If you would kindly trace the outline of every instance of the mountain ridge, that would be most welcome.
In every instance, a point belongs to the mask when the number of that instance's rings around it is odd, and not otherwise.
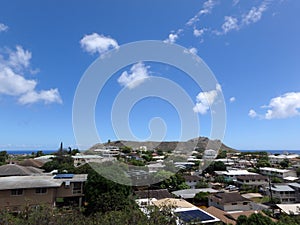
[[[199,150],[211,149],[218,150],[223,150],[235,152],[239,151],[226,145],[219,140],[210,140],[209,138],[205,137],[197,137],[199,138],[194,138],[187,141],[161,141],[163,142],[155,141],[140,141],[142,142],[134,141],[129,141],[121,140],[113,141],[109,141],[105,143],[98,143],[92,146],[89,150],[101,149],[107,146],[111,146],[124,147],[126,146],[131,148],[136,149],[140,148],[142,146],[146,146],[148,150],[151,149],[167,151],[171,151],[177,149],[177,150],[181,149],[193,151],[195,148]]]

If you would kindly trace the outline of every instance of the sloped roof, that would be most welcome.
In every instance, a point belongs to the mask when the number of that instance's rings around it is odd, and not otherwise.
[[[194,205],[190,203],[183,199],[168,198],[164,198],[153,202],[153,204],[157,206],[158,207],[162,207],[166,206],[178,208],[191,208],[195,207]]]
[[[211,206],[203,210],[205,211],[220,219],[220,220],[226,224],[230,224],[235,225],[236,223],[236,221],[227,217],[225,214],[226,214],[226,212],[217,208],[213,206]]]
[[[0,167],[0,176],[24,176],[28,175],[41,174],[43,171],[40,169],[30,166],[27,167],[19,165],[13,164],[9,164],[1,166]]]
[[[219,193],[215,194],[212,196],[211,197],[214,201],[219,202],[223,204],[229,203],[242,202],[250,202],[250,200],[243,197],[238,193],[236,192],[232,192],[234,193]]]
[[[135,191],[135,193],[138,199],[150,198],[154,198],[159,200],[160,199],[167,198],[171,198],[172,196],[167,189],[161,189],[157,190],[147,190],[139,191]]]
[[[25,166],[29,166],[33,167],[40,168],[46,163],[38,160],[32,159],[26,159],[21,162],[17,164],[20,164],[18,165]]]

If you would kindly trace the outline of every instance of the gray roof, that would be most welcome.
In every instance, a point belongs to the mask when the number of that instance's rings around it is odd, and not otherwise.
[[[214,189],[210,188],[201,188],[199,189],[188,189],[180,190],[172,192],[172,194],[176,195],[177,196],[185,199],[190,198],[194,198],[197,193],[203,192],[214,193],[218,193],[218,191]]]
[[[53,179],[53,176],[48,175],[34,176],[18,176],[0,177],[0,190],[23,189],[32,188],[43,188],[60,187],[64,181],[69,180],[67,181],[76,182],[83,182],[87,180],[87,174],[79,174],[74,176],[72,179]]]
[[[31,166],[27,166],[27,167],[15,164],[8,164],[6,165],[0,166],[0,176],[23,176],[36,174],[40,174],[44,171],[42,170]]]
[[[294,189],[287,185],[272,185],[271,188],[271,190],[279,192],[282,191],[291,191],[291,192],[295,191]]]
[[[288,183],[289,186],[293,187],[300,188],[300,183]]]

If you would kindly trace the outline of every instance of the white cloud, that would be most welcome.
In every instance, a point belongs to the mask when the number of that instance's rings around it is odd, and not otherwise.
[[[231,97],[229,100],[231,103],[236,101],[236,98],[235,97]]]
[[[220,84],[216,84],[216,89],[206,92],[201,92],[197,95],[196,100],[196,104],[193,108],[193,111],[197,113],[204,114],[206,114],[210,108],[216,101],[218,97],[219,93],[223,92]]]
[[[134,64],[131,68],[129,73],[126,71],[124,71],[118,79],[119,84],[123,86],[127,87],[130,89],[132,89],[136,87],[142,83],[147,79],[150,77],[148,70],[150,68],[149,66],[145,66],[142,62],[141,62]]]
[[[249,117],[254,118],[258,116],[255,110],[251,109],[250,108],[248,115]]]
[[[192,54],[197,55],[198,51],[196,48],[192,47],[193,48],[188,49],[188,52]]]
[[[264,107],[265,108],[269,108],[266,113],[265,115],[265,119],[281,119],[290,117],[299,116],[300,114],[300,92],[288,92],[290,93],[285,93],[285,94],[271,99],[269,105]]]
[[[32,80],[27,80],[22,76],[18,74],[15,73],[12,69],[8,67],[5,67],[0,69],[0,94],[3,94],[13,96],[18,96],[33,90],[36,86],[36,81]]]
[[[2,23],[0,23],[0,32],[6,31],[8,28],[8,26]]]
[[[170,33],[168,37],[164,42],[166,43],[170,43],[171,44],[175,43],[178,38],[178,34]]]
[[[198,20],[199,22],[199,17],[206,14],[210,14],[212,10],[216,4],[217,2],[214,0],[207,0],[207,1],[203,3],[202,9],[193,17],[190,19],[189,20],[186,24],[187,26],[191,26],[197,22]]]
[[[252,23],[258,22],[261,18],[263,14],[263,12],[267,10],[267,5],[265,0],[258,8],[256,7],[252,7],[250,11],[247,14],[243,15],[242,19],[242,23],[246,25],[248,25]]]
[[[106,36],[97,34],[98,33],[92,33],[94,34],[86,35],[80,40],[81,47],[87,52],[93,54],[97,52],[100,54],[102,54],[108,51],[109,50],[116,48],[120,47],[119,46],[116,40]]]
[[[225,16],[224,20],[225,20],[222,26],[223,33],[225,34],[230,31],[233,30],[238,30],[239,28],[238,23],[238,19],[234,17],[229,16]]]
[[[203,35],[205,31],[205,29],[198,29],[194,28],[193,33],[195,37],[199,37]]]
[[[61,98],[57,89],[53,89],[47,90],[36,91],[37,81],[30,79],[26,79],[23,74],[27,71],[31,72],[30,65],[30,60],[32,55],[30,51],[25,50],[20,46],[16,46],[16,51],[9,49],[7,51],[8,56],[6,58],[2,55],[0,55],[0,95],[4,95],[13,96],[17,97],[20,104],[30,104],[38,102],[51,103],[62,103]]]
[[[260,107],[268,110],[262,115],[259,117],[270,120],[271,119],[283,119],[298,116],[300,116],[300,92],[289,92],[279,96],[271,99],[268,105],[267,105]]]
[[[59,103],[61,104],[62,102],[58,89],[52,89],[48,90],[43,90],[39,92],[33,91],[28,92],[20,97],[18,101],[19,101],[19,103],[24,105],[27,104],[31,104],[39,102],[43,102],[46,104],[55,103]]]
[[[22,46],[16,46],[16,51],[9,51],[9,54],[8,65],[17,70],[21,70],[24,68],[28,68],[28,67],[30,64],[30,62],[32,55],[30,51],[26,50],[23,49]]]

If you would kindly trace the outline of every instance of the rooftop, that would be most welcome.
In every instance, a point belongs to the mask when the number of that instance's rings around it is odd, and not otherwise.
[[[199,189],[188,189],[180,190],[172,192],[172,194],[176,195],[177,196],[185,199],[188,198],[194,198],[196,194],[201,192],[214,193],[218,193],[218,190],[217,190],[210,188],[201,188]]]
[[[30,175],[39,174],[43,173],[43,170],[30,166],[23,166],[15,164],[6,164],[8,165],[4,165],[0,166],[0,177],[3,176],[23,176]]]
[[[167,198],[171,198],[172,196],[167,189],[160,189],[158,190],[147,190],[139,191],[135,191],[135,193],[138,199],[153,198],[160,200],[159,199]]]
[[[237,192],[233,192],[231,193],[218,193],[211,196],[212,199],[223,204],[238,202],[250,202],[250,200],[245,198],[238,193]]]
[[[289,186],[287,185],[274,185],[274,183],[271,187],[271,189],[272,191],[283,192],[287,191],[292,192],[296,191],[295,190]]]
[[[73,181],[74,182],[83,182],[87,180],[87,174],[77,174],[71,179],[53,179],[53,176],[48,175],[32,176],[18,176],[0,177],[0,190],[22,189],[32,188],[49,187],[60,187],[64,181],[69,180]]]

